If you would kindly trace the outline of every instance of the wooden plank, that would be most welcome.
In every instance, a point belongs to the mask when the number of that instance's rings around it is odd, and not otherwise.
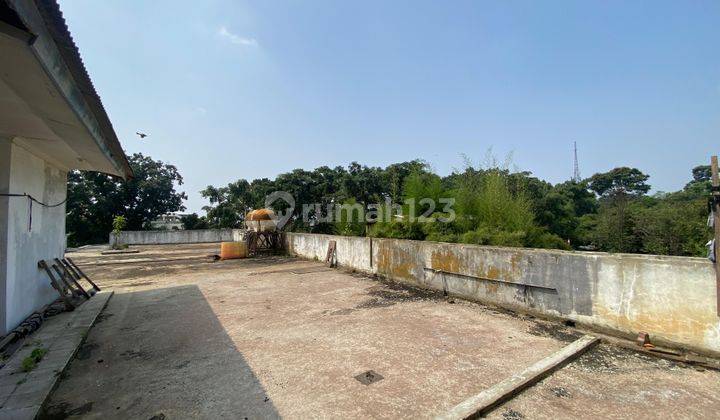
[[[467,399],[453,408],[444,415],[437,417],[439,419],[463,419],[476,418],[484,415],[503,402],[507,400],[583,353],[598,343],[599,339],[589,335],[585,335],[557,352],[534,364],[520,373],[512,376],[500,382],[480,393]]]
[[[69,291],[73,294],[73,296],[77,295],[76,291],[73,287],[67,280],[67,279],[64,274],[59,268],[56,264],[52,264],[51,267],[55,272],[58,276],[58,277]]]
[[[79,268],[70,257],[66,257],[67,262],[72,266],[90,283],[97,291],[101,291],[101,289]]]
[[[54,259],[63,265],[64,269],[69,275],[73,280],[76,285],[82,289],[86,296],[89,295],[80,284],[81,277],[79,273],[72,267],[66,259]]]
[[[69,299],[65,294],[64,290],[57,281],[48,266],[44,260],[40,260],[38,263],[38,267],[45,270],[50,279],[52,286],[57,290],[59,294],[61,299],[65,305],[67,309],[71,311],[75,309],[75,307]]]
[[[60,261],[63,265],[70,273],[76,280],[80,280],[81,278],[78,272],[64,259],[60,259]]]
[[[329,243],[325,261],[328,265],[329,267],[333,267],[335,266],[336,258],[336,241],[334,240],[330,240]]]
[[[712,203],[714,223],[714,247],[715,263],[716,285],[716,312],[719,317],[720,315],[720,254],[717,249],[720,244],[720,178],[718,174],[718,156],[711,156],[711,178],[713,199]]]
[[[91,297],[78,281],[69,271],[65,266],[58,258],[54,258],[54,260],[59,267],[60,267],[67,278],[74,283],[74,284],[78,289],[82,295],[88,299],[92,298]]]

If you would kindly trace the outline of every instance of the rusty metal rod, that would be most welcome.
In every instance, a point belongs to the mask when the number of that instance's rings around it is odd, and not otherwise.
[[[459,273],[436,269],[429,267],[423,267],[424,270],[431,271],[435,273],[440,273],[473,279],[512,285],[542,289],[549,290],[553,291],[557,293],[557,289],[552,287],[523,283],[505,280],[499,279],[495,279],[477,276]]]

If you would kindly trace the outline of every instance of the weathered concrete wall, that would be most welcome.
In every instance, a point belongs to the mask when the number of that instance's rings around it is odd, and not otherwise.
[[[49,208],[35,203],[31,206],[27,197],[0,197],[0,260],[4,260],[0,266],[0,289],[2,293],[0,316],[0,334],[4,334],[15,327],[34,311],[58,298],[57,293],[52,287],[44,271],[38,269],[37,263],[41,259],[51,260],[64,254],[66,242],[65,229],[65,205]],[[66,171],[55,167],[49,163],[7,140],[0,139],[0,166],[0,192],[18,194],[28,193],[41,202],[52,204],[62,202],[66,196]]]
[[[720,353],[720,319],[717,315],[714,269],[710,262],[701,258],[574,252],[492,247],[431,242],[288,233],[286,237],[288,249],[293,254],[307,258],[325,259],[329,240],[336,240],[338,264],[423,287],[441,290],[469,299],[576,321],[589,326],[630,336],[646,330],[659,343],[672,344],[710,353]]]
[[[335,240],[337,243],[337,260],[340,265],[353,268],[367,272],[372,272],[372,268],[370,264],[370,256],[371,250],[369,238],[312,234],[287,233],[286,244],[290,253],[305,258],[321,260],[325,260],[327,253],[329,240]]]
[[[244,236],[244,230],[240,229],[205,229],[203,230],[167,230],[145,231],[123,231],[118,234],[110,233],[109,240],[110,246],[118,243],[131,245],[199,243],[221,242],[228,241],[241,241]]]

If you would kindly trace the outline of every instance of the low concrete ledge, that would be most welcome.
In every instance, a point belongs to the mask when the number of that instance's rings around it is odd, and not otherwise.
[[[124,231],[117,233],[110,233],[109,238],[109,245],[113,246],[117,244],[132,245],[184,244],[185,243],[208,243],[219,242],[240,241],[244,239],[244,229],[204,229],[202,230],[161,230],[139,231]]]
[[[89,330],[113,294],[112,290],[98,293],[73,311],[63,313],[51,318],[34,334],[28,337],[24,347],[15,353],[0,371],[0,419],[34,419],[40,411],[46,399],[54,388],[60,375],[67,366],[86,337]],[[22,362],[35,348],[43,348],[49,350],[33,370],[25,373],[22,369]]]

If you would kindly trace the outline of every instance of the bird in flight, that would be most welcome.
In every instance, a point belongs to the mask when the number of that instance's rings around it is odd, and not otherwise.
[[[145,139],[143,138],[147,137],[147,134],[139,132],[136,132],[136,133],[141,139]]]

